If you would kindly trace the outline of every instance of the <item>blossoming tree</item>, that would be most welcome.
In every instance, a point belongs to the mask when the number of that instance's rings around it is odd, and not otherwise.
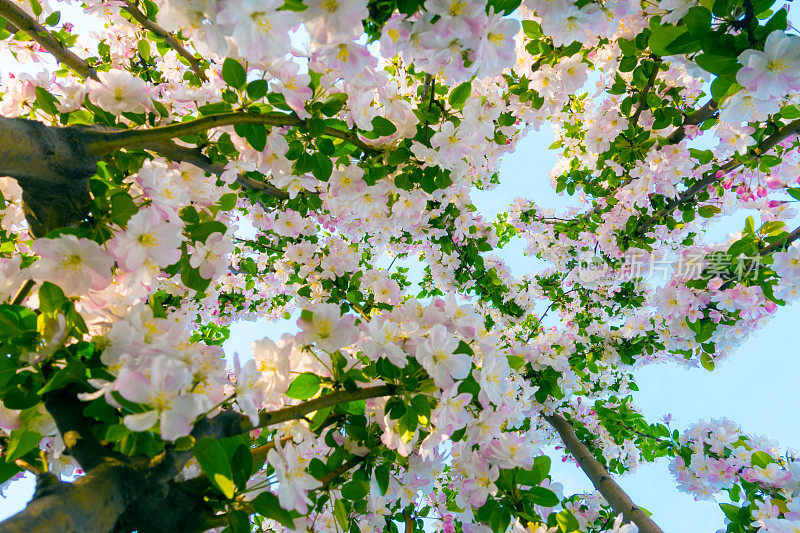
[[[700,497],[724,497],[720,517],[729,532],[785,532],[800,528],[800,462],[727,420],[698,423],[682,432],[643,417],[632,402],[634,368],[667,362],[710,369],[800,291],[800,230],[791,226],[800,192],[800,38],[790,34],[786,10],[768,0],[525,0],[156,0],[60,1],[0,0],[0,47],[20,63],[5,72],[0,90],[0,198],[0,482],[11,485],[27,471],[36,476],[37,489],[26,509],[0,524],[0,532],[230,530],[541,532],[662,531],[613,479],[644,461],[669,460],[680,489]],[[579,206],[558,213],[521,196],[493,221],[482,217],[470,195],[496,186],[498,162],[530,131],[553,126],[560,158],[549,174],[551,185]],[[257,340],[247,358],[222,353],[232,321],[297,316],[298,334]],[[552,474],[546,449],[579,464],[597,492],[567,495]],[[515,238],[547,266],[532,275],[515,275],[495,254]],[[715,242],[705,236],[710,222],[739,213],[744,228],[730,241]],[[647,274],[655,261],[670,265],[659,282]]]

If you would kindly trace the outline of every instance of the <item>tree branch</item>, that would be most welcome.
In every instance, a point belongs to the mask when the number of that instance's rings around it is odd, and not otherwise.
[[[659,67],[661,63],[661,59],[653,62],[653,69],[643,89],[640,94],[640,101],[633,115],[630,120],[631,124],[636,125],[641,114],[647,104],[647,97],[654,84],[659,71]]]
[[[291,420],[299,419],[309,413],[328,407],[344,403],[392,395],[398,388],[394,385],[388,384],[349,390],[343,390],[324,395],[297,405],[266,413],[262,413],[257,427],[262,428]],[[241,431],[247,431],[255,429],[247,419],[243,418]]]
[[[685,138],[686,134],[685,128],[688,126],[701,124],[707,119],[713,116],[718,110],[717,103],[714,99],[710,99],[700,108],[690,115],[686,116],[682,124],[667,138],[668,144],[677,144]]]
[[[204,82],[209,81],[197,58],[187,50],[183,46],[173,35],[148,18],[134,3],[129,0],[124,0],[124,4],[123,9],[131,15],[143,28],[164,39],[167,45],[187,61],[193,72]]]
[[[670,213],[679,206],[689,201],[709,186],[722,179],[724,175],[743,165],[745,161],[733,158],[726,163],[716,172],[708,172],[705,177],[699,180],[676,198],[668,201],[666,206],[639,225],[638,233],[641,234],[654,224],[660,218]],[[751,152],[755,157],[759,157],[790,136],[800,131],[800,119],[795,119],[759,143]],[[721,172],[720,177],[716,176]]]
[[[324,490],[334,481],[340,476],[356,466],[365,460],[367,456],[355,456],[321,478],[322,486],[317,490]]]
[[[0,0],[0,15],[12,24],[19,30],[23,31],[53,56],[57,61],[66,66],[84,78],[89,78],[99,81],[96,71],[89,64],[67,48],[50,32],[11,0]]]
[[[0,533],[58,532],[65,533],[107,532],[112,530],[118,518],[132,501],[145,489],[141,474],[134,468],[115,460],[105,460],[84,476],[72,483],[57,481],[37,491],[32,501],[22,511],[0,523]]]
[[[624,491],[613,479],[606,469],[601,465],[585,445],[578,438],[571,424],[561,416],[557,414],[542,416],[545,420],[549,422],[558,433],[567,449],[571,453],[594,486],[617,513],[622,513],[626,520],[634,522],[638,526],[640,533],[663,533],[662,529],[640,508],[636,505]]]
[[[241,124],[257,124],[274,127],[280,127],[289,126],[307,129],[308,125],[306,121],[295,116],[271,113],[265,114],[235,112],[206,116],[181,122],[148,129],[137,129],[106,132],[102,139],[98,139],[90,144],[89,150],[107,153],[118,148],[142,148],[153,142],[169,140],[187,135],[196,134],[218,127]],[[357,147],[366,153],[379,154],[380,150],[365,143],[347,131],[331,127],[327,127],[324,134],[336,138],[343,140]]]

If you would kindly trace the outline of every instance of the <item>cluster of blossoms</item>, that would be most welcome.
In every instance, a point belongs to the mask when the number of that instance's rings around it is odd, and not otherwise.
[[[738,425],[727,419],[702,421],[686,430],[679,440],[680,452],[670,464],[670,469],[677,480],[679,489],[693,495],[698,499],[712,499],[725,490],[734,503],[742,502],[741,507],[747,510],[752,522],[749,526],[761,533],[775,533],[797,529],[800,525],[800,501],[797,497],[800,492],[800,463],[793,454],[782,457],[774,441],[745,435]],[[738,512],[738,506],[727,505]]]

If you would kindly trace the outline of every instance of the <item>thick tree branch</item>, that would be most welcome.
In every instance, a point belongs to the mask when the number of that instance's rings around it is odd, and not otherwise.
[[[73,483],[56,482],[37,491],[33,499],[25,509],[0,524],[0,533],[17,533],[48,532],[68,533],[107,532],[112,530],[118,518],[128,506],[145,488],[140,472],[128,465],[114,460],[104,460],[84,476]]]
[[[187,61],[193,72],[203,81],[207,81],[208,79],[203,70],[198,59],[186,49],[183,46],[173,35],[148,18],[137,6],[137,5],[129,0],[124,0],[123,9],[145,29],[164,39],[167,45]]]
[[[102,139],[95,140],[89,147],[90,151],[105,151],[106,153],[119,148],[143,148],[149,143],[168,140],[188,135],[202,133],[213,128],[241,124],[257,124],[274,127],[283,127],[288,126],[308,129],[308,123],[304,120],[294,116],[270,113],[266,114],[232,112],[222,114],[206,116],[178,123],[147,129],[122,130],[113,132],[106,132]],[[327,127],[324,134],[347,142],[370,154],[380,154],[380,150],[363,142],[356,136],[347,131],[331,127]]]
[[[53,56],[57,61],[66,66],[84,78],[91,78],[99,81],[95,69],[67,48],[51,33],[43,26],[18,6],[11,0],[0,0],[0,16],[12,24],[19,30],[23,31]]]
[[[580,467],[589,478],[594,486],[617,513],[622,513],[626,520],[634,522],[638,527],[640,533],[663,533],[662,529],[640,508],[636,505],[624,491],[613,479],[606,469],[601,465],[585,445],[578,438],[571,424],[561,416],[557,414],[542,417],[549,422],[558,433],[567,449],[577,461]]]

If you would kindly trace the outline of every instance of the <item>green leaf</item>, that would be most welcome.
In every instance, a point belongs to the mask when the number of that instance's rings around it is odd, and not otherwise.
[[[353,501],[358,501],[366,498],[369,491],[369,485],[366,481],[354,480],[344,484],[341,488],[341,494],[343,498]]]
[[[465,82],[459,85],[452,90],[448,98],[448,103],[451,108],[462,109],[471,94],[471,81],[469,82]]]
[[[266,126],[262,124],[235,124],[234,127],[236,134],[243,138],[258,152],[262,152],[266,148],[267,132]]]
[[[203,278],[200,274],[198,269],[191,266],[188,255],[185,252],[182,256],[180,263],[180,273],[181,281],[186,287],[194,290],[200,293],[204,292],[208,287],[210,283],[210,280]]]
[[[571,533],[580,530],[580,524],[570,510],[565,510],[556,514],[556,522],[561,533]]]
[[[698,6],[693,6],[682,19],[691,33],[697,35],[703,35],[707,33],[711,30],[711,20],[712,16],[710,11],[704,7]]]
[[[285,394],[289,397],[300,400],[305,400],[311,398],[319,391],[321,384],[321,380],[316,374],[310,373],[301,374],[293,380]]]
[[[36,86],[35,89],[35,101],[36,105],[50,115],[57,115],[58,113],[56,106],[58,99],[42,87]]]
[[[67,366],[58,370],[42,389],[38,391],[40,395],[53,390],[57,390],[65,387],[71,383],[82,382],[86,376],[86,368],[84,364],[79,361],[74,360],[69,362]]]
[[[231,533],[250,533],[250,526],[249,515],[244,511],[237,509],[227,513],[228,528],[226,528],[226,532],[229,528]]]
[[[372,120],[373,131],[380,136],[386,136],[394,134],[397,130],[396,126],[390,121],[384,117],[376,116]]]
[[[222,195],[217,203],[222,211],[229,211],[233,209],[236,205],[237,201],[237,193],[227,193]]]
[[[717,102],[721,102],[729,95],[734,93],[739,88],[738,84],[735,84],[735,78],[733,74],[725,74],[717,77],[711,84],[711,90],[712,96]]]
[[[111,217],[116,224],[124,228],[131,217],[138,212],[138,208],[130,195],[127,192],[121,191],[112,195],[110,199],[111,209]]]
[[[264,517],[277,521],[285,527],[294,530],[294,522],[291,514],[280,506],[279,501],[276,495],[270,492],[262,492],[251,502],[256,512]]]
[[[522,25],[523,31],[526,37],[530,39],[538,39],[543,35],[540,24],[538,22],[531,20],[523,20]]]
[[[53,11],[45,20],[45,24],[50,26],[54,26],[58,24],[59,23],[61,18],[61,14],[60,11]]]
[[[385,464],[381,464],[375,467],[374,473],[375,479],[379,490],[381,495],[385,495],[388,489],[389,485],[390,477],[390,473],[388,468]]]
[[[655,54],[661,56],[667,56],[672,54],[668,49],[669,45],[681,36],[688,32],[687,27],[663,26],[657,25],[652,31],[648,43],[650,50]]]
[[[235,488],[230,461],[223,446],[216,439],[210,438],[202,438],[195,443],[194,454],[204,472],[215,486],[229,499],[233,499]]]
[[[68,301],[63,291],[57,286],[50,282],[44,281],[40,287],[38,292],[39,300],[39,310],[43,313],[53,313],[59,311]]]
[[[755,451],[751,456],[751,466],[756,467],[766,468],[770,464],[776,462],[770,455],[763,451]]]
[[[140,39],[137,44],[137,50],[142,58],[148,61],[151,59],[151,51],[149,42],[145,39]]]
[[[336,115],[341,110],[348,98],[347,94],[343,93],[334,93],[328,97],[319,110],[325,115],[330,117]]]
[[[246,88],[249,98],[254,101],[259,100],[267,94],[269,85],[267,80],[259,79],[248,83]]]
[[[490,7],[494,8],[494,12],[500,14],[508,15],[518,8],[522,4],[521,0],[487,0],[487,12]]]
[[[314,155],[314,162],[312,172],[315,178],[321,181],[328,181],[332,175],[333,165],[331,158],[320,152],[316,152]]]
[[[534,503],[543,507],[554,507],[560,503],[560,500],[555,493],[543,487],[536,486],[525,492]]]
[[[709,371],[713,371],[715,368],[715,364],[713,360],[710,355],[704,352],[701,356],[700,360],[702,367]]]
[[[32,431],[23,428],[12,431],[9,437],[7,450],[4,458],[10,463],[19,458],[20,458],[32,450],[35,449],[43,437],[37,432]]]
[[[230,58],[226,58],[223,64],[222,71],[222,78],[228,85],[236,89],[242,89],[246,82],[246,70],[239,62]]]
[[[341,499],[337,499],[334,504],[334,514],[336,519],[340,525],[345,531],[349,530],[349,516],[345,507],[344,503]]]
[[[704,218],[712,218],[716,214],[720,212],[720,210],[717,206],[706,205],[702,206],[698,209],[698,214]]]
[[[307,121],[307,128],[310,135],[314,137],[318,137],[324,134],[327,128],[324,120],[317,118],[312,118]]]

